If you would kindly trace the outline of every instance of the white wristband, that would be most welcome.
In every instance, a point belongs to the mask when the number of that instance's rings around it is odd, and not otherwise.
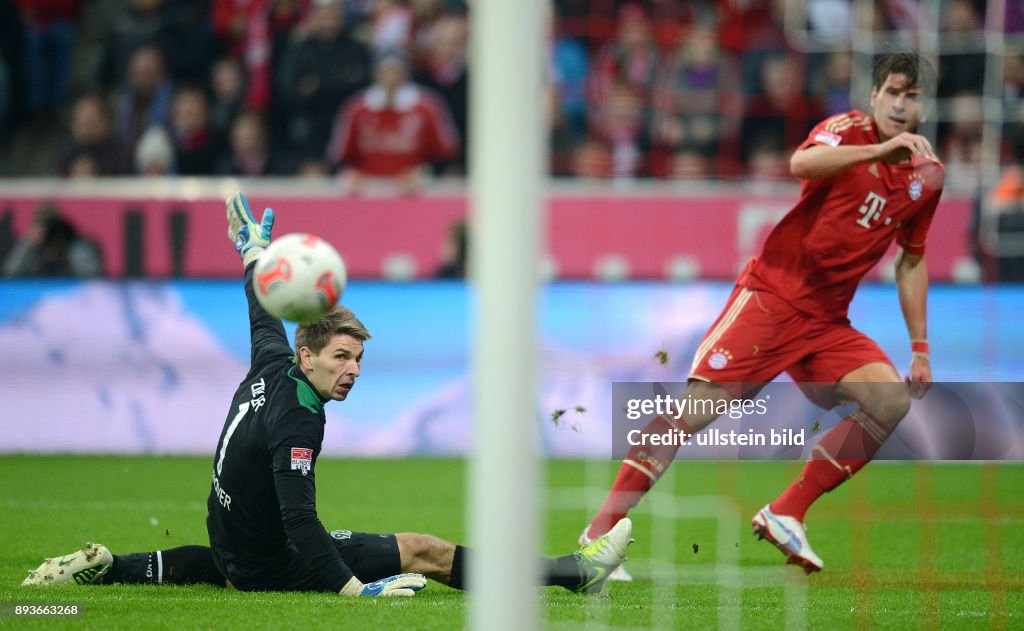
[[[262,254],[265,248],[260,246],[253,246],[242,255],[243,268],[245,268],[254,261],[256,261]]]
[[[363,589],[364,585],[357,577],[353,576],[343,587],[339,592],[340,595],[349,596],[360,596]]]

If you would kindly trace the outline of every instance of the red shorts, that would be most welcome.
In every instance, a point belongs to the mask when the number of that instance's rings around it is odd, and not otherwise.
[[[797,384],[835,384],[844,376],[864,365],[876,362],[893,363],[875,342],[851,326],[848,321],[825,321],[806,315],[771,293],[736,286],[724,310],[705,335],[695,355],[689,378],[719,383],[726,387],[734,396],[749,396],[761,386],[786,371]],[[820,404],[824,403],[805,389],[805,393]]]

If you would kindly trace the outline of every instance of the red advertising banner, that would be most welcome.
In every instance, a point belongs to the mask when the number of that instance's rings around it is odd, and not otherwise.
[[[545,267],[550,277],[572,279],[643,279],[732,278],[748,257],[754,255],[771,229],[796,199],[796,188],[789,192],[750,196],[741,191],[675,194],[615,193],[555,193],[549,196],[546,243],[548,258]],[[0,217],[10,217],[14,235],[21,235],[29,225],[35,208],[43,201],[52,201],[79,231],[98,242],[104,251],[107,273],[116,278],[131,273],[160,277],[176,275],[200,277],[234,276],[238,270],[238,259],[225,240],[224,202],[217,196],[164,197],[62,193],[45,195],[0,192]],[[313,232],[331,242],[344,256],[351,278],[430,278],[437,270],[451,225],[466,216],[468,202],[466,194],[355,198],[280,193],[248,195],[258,213],[269,206],[280,210],[274,233]],[[968,230],[971,202],[968,198],[946,197],[937,211],[928,240],[928,267],[933,280],[953,281],[960,266],[969,266]],[[896,246],[867,278],[884,278]],[[134,255],[142,268],[134,271],[128,263]]]

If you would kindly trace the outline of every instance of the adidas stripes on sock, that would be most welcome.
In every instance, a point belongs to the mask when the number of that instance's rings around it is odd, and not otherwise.
[[[599,511],[590,524],[585,534],[587,538],[593,540],[607,532],[636,505],[670,465],[678,450],[678,445],[633,445],[628,451],[610,491]],[[659,416],[648,423],[642,431],[645,435],[664,433],[674,430],[679,430],[692,434],[691,430],[684,420],[674,420]]]
[[[182,584],[205,583],[224,586],[225,580],[214,564],[210,547],[191,545],[160,551],[114,555],[113,565],[102,579],[102,583],[165,584]]]
[[[858,410],[826,433],[814,448],[800,475],[771,505],[771,510],[778,514],[791,516],[802,521],[809,506],[823,494],[835,488],[851,477],[869,462],[894,429],[862,410]]]

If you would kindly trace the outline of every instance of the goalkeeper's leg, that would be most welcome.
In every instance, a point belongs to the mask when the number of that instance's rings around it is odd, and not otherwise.
[[[448,542],[431,535],[412,533],[401,533],[397,535],[402,552],[402,571],[422,573],[427,577],[457,589],[463,590],[467,589],[466,572],[469,557],[472,553],[469,548]],[[576,555],[571,554],[553,558],[543,558],[544,578],[544,585],[560,586],[573,591],[580,585],[586,582],[586,576]]]
[[[214,563],[211,548],[204,546],[190,545],[160,551],[114,555],[112,567],[101,580],[105,583],[195,584],[200,583],[225,587],[226,581]]]
[[[367,582],[401,573],[418,573],[457,589],[466,589],[466,567],[471,550],[432,535],[413,533],[399,533],[395,535],[382,535],[336,530],[331,533],[344,560],[360,579]],[[563,587],[574,592],[599,590],[607,576],[625,560],[625,551],[631,540],[631,524],[627,518],[607,535],[571,554],[553,558],[543,558],[544,574],[543,584]]]
[[[186,546],[160,551],[114,555],[102,544],[89,543],[81,549],[63,556],[46,559],[36,570],[30,571],[22,585],[50,585],[73,582],[80,584],[131,583],[138,584],[187,584],[204,583],[225,587],[226,581],[214,565],[210,548],[196,545]]]

